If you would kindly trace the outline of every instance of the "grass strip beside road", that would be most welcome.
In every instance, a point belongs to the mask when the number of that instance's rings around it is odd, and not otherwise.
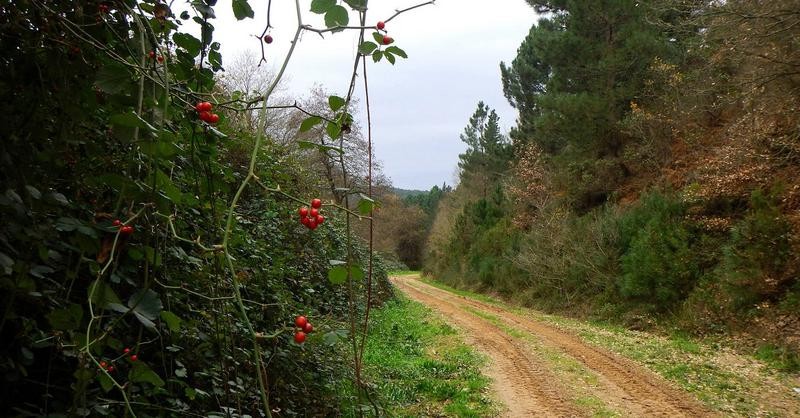
[[[365,372],[379,394],[379,402],[386,410],[386,415],[400,417],[443,416],[462,417],[483,417],[497,415],[497,406],[490,394],[490,380],[480,372],[487,359],[464,342],[458,331],[429,309],[399,293],[395,298],[374,312],[364,358]]]

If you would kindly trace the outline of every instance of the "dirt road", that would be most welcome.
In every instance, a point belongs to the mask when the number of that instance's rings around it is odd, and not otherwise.
[[[549,325],[515,314],[496,306],[454,294],[419,281],[417,276],[397,276],[392,278],[394,284],[409,297],[428,306],[444,315],[452,325],[463,330],[468,341],[491,359],[486,374],[493,379],[493,390],[506,409],[505,417],[553,417],[584,416],[592,414],[582,400],[581,393],[591,392],[592,397],[603,404],[603,410],[613,415],[640,417],[705,417],[714,415],[689,395],[673,387],[668,382],[626,359],[583,342],[579,337]],[[578,361],[592,376],[591,384],[584,388],[575,388],[575,382],[566,381],[539,350],[533,349],[530,339],[546,350],[556,350],[559,354]]]

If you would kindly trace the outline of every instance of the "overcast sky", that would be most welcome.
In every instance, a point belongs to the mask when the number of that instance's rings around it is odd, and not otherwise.
[[[373,138],[376,155],[396,187],[411,189],[427,189],[444,181],[452,185],[459,154],[465,150],[459,136],[480,99],[498,111],[505,132],[514,124],[516,113],[503,96],[499,68],[500,61],[511,62],[537,16],[524,0],[437,0],[434,5],[422,7],[394,18],[386,27],[398,46],[408,52],[409,60],[399,60],[395,67],[384,61],[368,66],[368,72],[373,118]],[[314,33],[305,33],[287,70],[289,93],[296,96],[305,96],[316,83],[335,94],[346,95],[356,48],[356,30],[336,34],[327,34],[324,40]],[[215,38],[223,44],[223,57],[231,58],[241,53],[261,54],[254,35],[262,32],[266,17],[266,0],[250,0],[257,18],[237,22],[225,2],[218,2]],[[272,14],[274,43],[267,46],[267,57],[273,70],[277,69],[288,48],[296,27],[294,2],[290,0],[274,0]],[[421,2],[412,0],[374,0],[369,3],[368,25],[387,18],[395,11]],[[308,12],[310,0],[302,0],[305,23],[324,28],[322,17]],[[361,107],[358,117],[362,126],[367,123]]]

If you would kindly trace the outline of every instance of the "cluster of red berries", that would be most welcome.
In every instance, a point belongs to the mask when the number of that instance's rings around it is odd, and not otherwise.
[[[116,370],[113,364],[113,359],[111,363],[104,361],[100,361],[100,367],[110,373]],[[123,356],[128,355],[131,362],[136,362],[138,359],[138,355],[129,353],[131,352],[130,348],[124,348],[123,352]]]
[[[305,340],[307,334],[312,333],[314,329],[313,325],[309,322],[305,316],[298,316],[295,320],[295,324],[299,329],[295,331],[294,337],[294,341],[298,344],[302,344]]]
[[[322,200],[314,198],[311,202],[311,208],[304,206],[298,209],[298,213],[300,216],[300,222],[305,226],[311,230],[313,230],[325,222],[325,217],[321,215],[319,210],[322,205]]]
[[[164,61],[164,57],[161,55],[156,56],[156,55],[155,51],[151,51],[147,54],[150,59],[154,59],[155,58],[159,63],[163,63]]]
[[[382,43],[385,45],[388,45],[394,42],[393,38],[385,34],[383,37]],[[379,31],[384,31],[385,27],[385,22],[381,21],[377,22],[376,27]]]
[[[119,219],[115,219],[112,223],[113,226],[119,228],[119,232],[121,235],[128,236],[132,234],[135,230],[135,228],[131,225],[124,225]]]
[[[129,358],[131,362],[134,362],[138,360],[138,355],[136,354],[130,354],[131,350],[129,350],[131,349],[126,347],[123,351],[124,355],[129,355]]]
[[[216,124],[219,120],[219,115],[211,112],[213,107],[210,102],[205,101],[203,102],[199,102],[195,107],[195,109],[198,113],[200,120],[210,124]]]

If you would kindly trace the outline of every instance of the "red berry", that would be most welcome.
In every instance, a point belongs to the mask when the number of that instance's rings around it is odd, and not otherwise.
[[[102,13],[108,13],[109,11],[109,6],[106,4],[100,4],[99,7],[99,11]]]
[[[300,344],[301,344],[305,341],[306,337],[306,334],[302,331],[297,331],[294,336],[294,339],[295,343]]]
[[[315,208],[312,208],[309,213],[309,216],[313,218],[316,218],[319,214],[319,210]]]
[[[123,235],[131,235],[134,231],[135,230],[133,226],[127,225],[120,227],[120,233]]]
[[[138,356],[135,354],[134,354],[130,356],[130,360],[134,362],[138,360]]]
[[[100,365],[102,368],[106,368],[107,366],[107,362],[103,361],[102,362],[101,360]]]
[[[195,109],[199,112],[209,112],[211,111],[213,107],[211,103],[206,101],[202,102],[199,102],[195,107]]]
[[[205,122],[210,122],[211,117],[211,113],[207,111],[203,111],[199,113],[199,119]]]
[[[124,348],[123,352],[124,354],[128,354],[130,352],[130,348]]]
[[[316,217],[309,217],[308,220],[308,224],[306,225],[309,229],[313,230],[317,228],[318,225],[316,221]]]
[[[310,218],[306,216],[301,218],[301,223],[306,226],[309,226]]]
[[[311,203],[312,208],[314,208],[318,209],[322,206],[322,202],[320,199],[316,199],[316,198],[312,200]]]
[[[383,38],[383,43],[384,45],[388,45],[392,43],[394,39],[387,35],[386,34]]]
[[[308,216],[309,211],[308,207],[302,206],[304,207],[299,208],[298,213],[301,217],[305,217]]]
[[[317,215],[316,217],[316,221],[317,225],[320,225],[324,223],[325,221],[325,217],[322,215]]]
[[[271,35],[268,35],[264,36],[264,42],[268,44],[271,44],[273,41],[273,37]]]
[[[299,328],[304,328],[305,326],[308,322],[306,317],[301,315],[302,316],[297,316],[295,320],[295,325]]]
[[[379,21],[376,26],[378,30],[383,30],[385,27],[385,23],[383,21]]]
[[[113,226],[117,226],[117,227],[122,225],[122,223],[119,219],[115,219],[112,223]]]
[[[160,63],[163,63],[164,61],[164,57],[160,55],[157,57],[157,61]]]
[[[309,322],[303,327],[303,331],[307,334],[311,333],[313,330],[314,329],[312,324]]]
[[[109,366],[106,370],[109,372],[113,372],[115,370],[114,366]]]
[[[209,118],[209,123],[214,124],[216,124],[219,120],[219,115],[217,114],[211,114]]]

